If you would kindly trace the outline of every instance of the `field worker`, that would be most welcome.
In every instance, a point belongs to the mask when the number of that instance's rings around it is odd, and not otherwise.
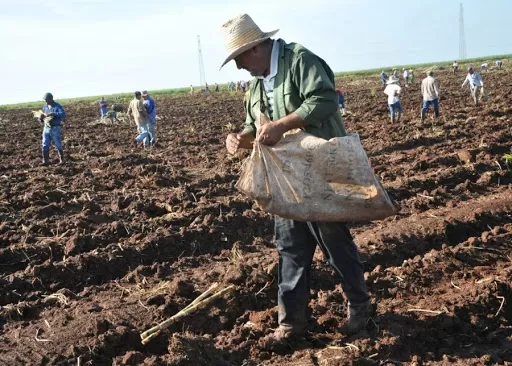
[[[108,108],[108,104],[105,100],[104,97],[102,97],[99,103],[101,119],[103,120],[104,119],[107,117]]]
[[[49,157],[50,147],[52,142],[55,147],[58,151],[59,159],[59,164],[64,164],[64,156],[62,144],[62,133],[61,129],[63,120],[66,118],[66,114],[62,106],[58,103],[54,101],[52,93],[47,92],[43,98],[46,103],[42,108],[42,114],[40,118],[41,122],[47,117],[51,117],[51,121],[44,122],[44,126],[42,136],[42,145],[43,165],[49,165]]]
[[[422,123],[425,120],[426,114],[430,106],[433,105],[434,113],[436,120],[439,116],[439,88],[437,82],[438,81],[434,78],[434,74],[432,70],[427,70],[427,76],[422,82],[421,87],[421,91],[423,98],[423,103],[421,111],[421,119]]]
[[[409,76],[410,78],[409,70],[404,68],[403,71],[403,76],[406,86],[409,82]]]
[[[344,94],[341,89],[337,89],[336,92],[338,96],[339,108],[341,109],[342,115],[346,115],[345,102],[344,98]]]
[[[192,95],[194,93],[194,89],[193,85],[190,85],[190,94]]]
[[[385,86],[388,79],[388,76],[383,70],[380,75],[381,80],[383,85]]]
[[[399,78],[399,71],[395,68],[393,68],[392,73],[392,77]]]
[[[400,119],[402,111],[402,108],[398,97],[401,92],[401,87],[398,85],[399,79],[392,77],[388,81],[385,90],[384,88],[384,92],[388,97],[388,103],[390,111],[391,121],[392,123],[395,122],[395,114],[397,123]]]
[[[481,71],[487,70],[488,68],[488,63],[485,63],[481,64]]]
[[[458,70],[459,66],[457,61],[453,61],[455,62],[452,65],[453,73],[455,74]]]
[[[254,77],[251,87],[250,100],[245,104],[246,116],[244,131],[229,134],[226,139],[227,152],[234,155],[240,148],[251,149],[256,138],[261,144],[272,146],[279,142],[285,132],[298,128],[321,138],[327,139],[346,135],[334,83],[334,73],[323,60],[298,43],[287,43],[281,39],[270,39],[278,30],[263,33],[246,13],[229,20],[221,27],[228,55],[221,67],[233,59],[238,69],[245,69]],[[289,339],[304,336],[308,319],[306,315],[310,291],[310,269],[317,243],[332,266],[341,277],[341,284],[348,300],[348,320],[343,329],[344,334],[353,334],[365,328],[373,312],[364,279],[364,272],[355,243],[346,224],[339,222],[302,222],[275,216],[275,235],[279,259],[278,268],[278,326],[273,334],[262,340],[264,349],[284,346]],[[260,113],[265,113],[271,121],[259,128],[257,120]]]
[[[500,60],[496,60],[496,65],[500,71],[502,68],[502,61]]]
[[[410,76],[410,83],[413,84],[414,82],[414,72],[411,68],[411,70],[409,70]]]
[[[463,83],[461,88],[464,88],[466,84],[470,83],[469,84],[471,95],[473,98],[475,105],[478,105],[478,102],[480,94],[482,91],[484,101],[487,101],[488,98],[486,89],[484,88],[483,81],[481,76],[477,71],[476,73],[471,65],[468,69],[468,73]]]
[[[111,106],[110,110],[107,113],[108,117],[110,118],[112,125],[114,122],[115,121],[120,123],[119,119],[117,119],[117,115],[116,106],[114,102]]]
[[[130,116],[131,113],[134,118],[137,129],[139,134],[136,138],[134,143],[136,147],[139,143],[144,142],[144,146],[148,146],[151,139],[149,131],[149,116],[144,106],[140,90],[134,93],[134,99],[130,101],[126,114],[130,122],[130,126],[133,126],[134,124]]]
[[[150,96],[146,90],[142,91],[143,102],[144,106],[149,117],[149,132],[151,139],[150,141],[145,140],[144,145],[148,146],[148,142],[151,146],[156,144],[156,105],[153,98]]]
[[[216,82],[215,84],[215,88],[214,91],[217,92],[219,92],[219,86]]]

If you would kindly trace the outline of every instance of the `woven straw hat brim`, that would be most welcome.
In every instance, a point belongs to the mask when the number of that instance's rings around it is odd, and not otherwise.
[[[262,33],[262,37],[250,42],[243,44],[230,53],[220,67],[221,68],[230,61],[232,60],[241,54],[269,38],[276,34],[279,30],[279,29],[276,30]]]

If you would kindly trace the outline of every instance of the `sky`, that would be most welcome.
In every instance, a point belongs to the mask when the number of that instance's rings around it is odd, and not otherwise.
[[[219,70],[220,65],[227,56],[221,32],[221,25],[241,13],[248,13],[264,32],[279,29],[275,37],[301,44],[323,58],[335,72],[458,59],[459,53],[459,5],[463,3],[467,58],[512,53],[512,43],[509,38],[512,33],[512,0],[432,0],[428,1],[408,0],[383,1],[377,0],[165,0],[0,0],[0,31],[3,35],[0,57],[0,67],[3,71],[0,105],[40,100],[45,92],[52,92],[56,99],[127,92],[185,87],[200,84],[199,62],[197,37],[200,37],[206,81],[210,84],[251,78],[245,70],[237,70],[235,63],[231,62]]]

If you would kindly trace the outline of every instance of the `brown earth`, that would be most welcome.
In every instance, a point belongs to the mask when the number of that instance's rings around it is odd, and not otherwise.
[[[472,106],[468,92],[459,89],[465,75],[440,72],[442,122],[420,124],[419,70],[416,83],[406,89],[401,99],[406,115],[401,123],[390,124],[385,96],[377,79],[346,78],[336,81],[346,92],[348,130],[359,132],[372,164],[390,194],[402,208],[398,214],[383,221],[351,226],[364,260],[368,287],[378,310],[373,322],[359,335],[348,337],[338,331],[344,322],[346,305],[337,278],[318,252],[314,259],[310,307],[312,315],[307,337],[276,353],[259,347],[258,340],[276,327],[277,257],[273,242],[272,218],[233,188],[245,153],[235,157],[227,156],[223,144],[226,133],[239,127],[243,117],[242,95],[157,97],[159,147],[142,151],[130,145],[136,131],[126,125],[95,125],[96,104],[78,103],[65,107],[69,116],[64,130],[67,165],[40,166],[40,125],[31,118],[30,109],[0,111],[3,135],[0,147],[0,365],[299,365],[473,365],[512,364],[512,169],[502,157],[512,146],[512,75],[504,69],[483,74],[491,99],[480,108]],[[142,345],[138,334],[181,309],[215,281],[236,284],[236,291],[174,325],[147,345]]]

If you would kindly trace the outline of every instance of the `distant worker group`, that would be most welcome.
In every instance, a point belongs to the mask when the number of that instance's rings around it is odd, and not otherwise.
[[[402,106],[399,100],[399,96],[402,91],[398,70],[394,68],[390,77],[384,70],[380,74],[380,80],[384,88],[383,93],[387,95],[390,114],[391,122],[396,122],[400,120],[402,113]],[[425,120],[428,110],[432,107],[435,119],[438,119],[440,114],[439,108],[440,92],[438,83],[434,76],[433,70],[426,70],[426,77],[422,80],[421,87],[422,103],[420,111],[421,122]],[[480,100],[487,101],[488,97],[487,87],[485,89],[481,74],[474,70],[473,66],[469,66],[467,70],[467,74],[462,85],[462,88],[469,84],[470,95],[476,107],[479,105]],[[402,68],[402,75],[405,88],[414,83],[414,71],[411,69]],[[451,66],[453,74],[459,72],[459,63],[455,60]],[[502,70],[503,63],[502,60],[495,60],[496,69]],[[484,71],[489,70],[489,63],[481,63],[480,70]]]

